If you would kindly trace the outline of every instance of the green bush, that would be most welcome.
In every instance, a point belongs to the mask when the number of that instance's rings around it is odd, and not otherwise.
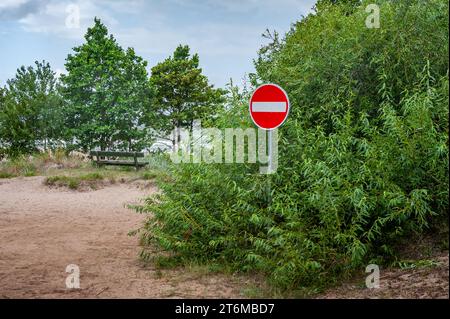
[[[163,192],[151,198],[137,210],[150,213],[141,233],[143,245],[155,245],[178,259],[227,264],[237,270],[262,272],[268,275],[272,283],[281,288],[316,287],[332,283],[336,278],[373,260],[380,262],[395,255],[394,245],[398,240],[427,230],[434,223],[448,223],[448,5],[445,0],[405,1],[380,1],[381,29],[365,28],[365,3],[350,13],[337,5],[321,6],[317,13],[298,21],[282,41],[277,40],[262,49],[255,63],[257,74],[253,76],[254,83],[274,82],[286,89],[292,103],[289,118],[279,132],[279,168],[271,177],[259,175],[256,165],[211,165],[185,164],[172,167],[172,181],[159,184]],[[215,123],[222,126],[249,126],[247,95],[232,94],[230,103],[234,106]],[[144,248],[142,258],[151,258]]]

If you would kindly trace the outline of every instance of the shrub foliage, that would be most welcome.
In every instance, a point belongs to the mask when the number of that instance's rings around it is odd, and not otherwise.
[[[350,12],[339,4],[321,5],[320,10],[296,23],[282,41],[278,39],[262,49],[255,63],[257,73],[252,77],[254,84],[269,82],[280,84],[289,94],[292,109],[288,120],[280,130],[278,171],[270,177],[259,175],[255,165],[212,165],[184,164],[173,167],[171,183],[161,183],[162,193],[151,198],[138,210],[149,213],[147,221],[141,232],[143,244],[157,246],[184,260],[225,263],[238,270],[263,272],[279,287],[287,288],[317,286],[372,260],[392,256],[394,243],[416,232],[425,232],[433,223],[448,220],[448,5],[445,0],[426,1],[380,1],[381,26],[378,30],[365,28],[365,3]],[[250,125],[246,113],[248,95],[230,97],[231,107],[217,122],[223,126]],[[144,249],[142,256],[149,259]]]

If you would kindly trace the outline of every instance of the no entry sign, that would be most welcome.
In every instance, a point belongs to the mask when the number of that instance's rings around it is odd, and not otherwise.
[[[257,88],[254,92],[250,100],[249,107],[251,116],[253,121],[259,128],[267,130],[272,130],[280,126],[286,119],[288,115],[290,106],[288,97],[285,91],[277,85],[273,84],[264,84]]]

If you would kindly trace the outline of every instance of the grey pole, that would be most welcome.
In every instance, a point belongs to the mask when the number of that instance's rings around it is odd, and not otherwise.
[[[272,150],[272,130],[269,130],[268,133],[268,144],[269,142],[268,149],[268,174],[271,174],[272,172],[272,155],[273,157]]]
[[[272,151],[272,130],[269,130],[268,133],[268,144],[269,142],[268,149],[268,169],[267,174],[270,176],[267,176],[267,195],[268,203],[270,206],[271,200],[271,178],[270,173],[271,175],[273,171],[272,166],[272,160],[273,156]]]

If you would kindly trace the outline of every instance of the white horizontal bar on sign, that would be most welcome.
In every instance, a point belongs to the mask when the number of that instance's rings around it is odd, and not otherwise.
[[[286,102],[252,102],[252,112],[286,112]]]

